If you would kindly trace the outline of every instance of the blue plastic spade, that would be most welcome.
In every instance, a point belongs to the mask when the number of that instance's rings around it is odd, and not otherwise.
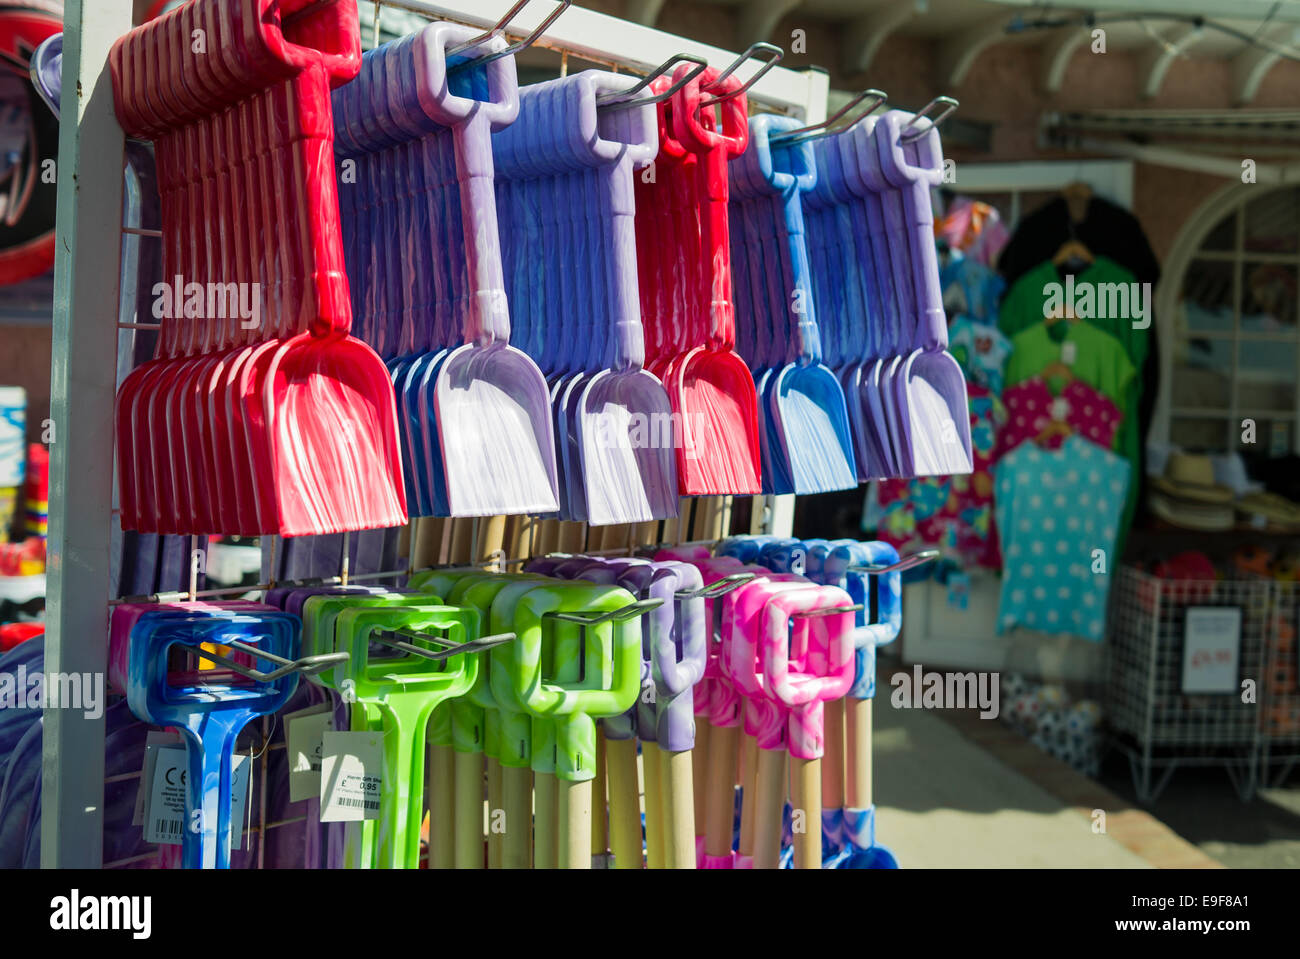
[[[233,775],[232,756],[238,734],[251,719],[277,711],[286,703],[297,687],[299,671],[288,667],[299,653],[300,620],[285,613],[261,612],[255,615],[221,615],[150,611],[141,616],[131,631],[127,696],[133,712],[144,721],[180,729],[185,739],[188,763],[182,855],[185,868],[229,868],[231,848],[230,814]],[[184,674],[179,685],[171,684],[168,666],[170,654],[178,646],[197,651],[202,644],[233,646],[271,667],[260,680],[209,671]],[[207,650],[202,658],[215,659],[217,655]]]

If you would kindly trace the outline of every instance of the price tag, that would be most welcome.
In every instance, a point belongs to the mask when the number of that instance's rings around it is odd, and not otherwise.
[[[1184,693],[1216,693],[1233,694],[1239,692],[1239,667],[1242,618],[1242,609],[1237,607],[1187,607],[1185,620],[1182,689]]]
[[[321,775],[324,733],[333,731],[333,712],[328,704],[321,704],[285,716],[290,772],[290,802],[298,802],[319,797],[321,793]]]
[[[188,774],[187,752],[185,746],[163,746],[158,748],[150,798],[145,813],[145,842],[161,844],[181,844],[187,824],[185,812],[185,797]],[[250,781],[248,756],[236,754],[233,759],[231,815],[231,849],[237,848],[241,845]]]
[[[178,733],[162,730],[148,731],[146,738],[146,749],[144,766],[141,772],[136,801],[133,813],[132,824],[136,826],[143,826],[146,821],[147,809],[151,795],[158,750],[163,745],[181,744],[181,738]]]
[[[324,733],[321,778],[321,822],[341,822],[379,819],[380,799],[383,789],[383,764],[382,733],[329,731]]]

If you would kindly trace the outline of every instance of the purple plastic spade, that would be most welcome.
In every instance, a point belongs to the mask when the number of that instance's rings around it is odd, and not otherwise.
[[[580,452],[588,522],[594,525],[643,522],[676,516],[678,507],[676,464],[672,430],[664,437],[665,426],[672,423],[672,409],[661,381],[643,368],[645,352],[638,285],[633,180],[635,168],[652,162],[658,153],[657,117],[653,104],[602,113],[597,108],[597,94],[623,91],[636,84],[635,78],[596,71],[579,74],[564,92],[575,99],[577,125],[570,129],[570,142],[580,160],[598,169],[594,236],[605,278],[603,311],[609,335],[605,368],[585,380],[577,404],[577,421],[581,428]]]
[[[895,416],[901,432],[910,442],[906,454],[913,475],[950,475],[971,473],[972,455],[965,379],[957,362],[946,352],[947,330],[933,237],[933,216],[930,189],[942,182],[943,158],[937,127],[932,123],[920,134],[909,134],[905,142],[905,128],[916,119],[913,114],[889,110],[875,129],[876,160],[883,177],[897,188],[902,207],[901,230],[907,237],[903,248],[910,251],[914,329],[910,352],[894,376]]]

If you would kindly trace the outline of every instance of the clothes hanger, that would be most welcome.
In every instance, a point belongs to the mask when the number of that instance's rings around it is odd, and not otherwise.
[[[1085,244],[1073,236],[1060,247],[1053,257],[1053,264],[1059,268],[1065,268],[1067,272],[1077,272],[1081,269],[1094,263],[1095,257]]]
[[[1039,376],[1046,381],[1054,379],[1064,379],[1067,383],[1075,379],[1072,369],[1063,362],[1059,360],[1048,365],[1040,372]]]
[[[1091,187],[1084,182],[1076,181],[1066,185],[1060,192],[1067,206],[1069,238],[1057,251],[1053,258],[1053,262],[1058,268],[1065,267],[1067,272],[1078,273],[1084,266],[1091,265],[1095,260],[1095,255],[1077,238],[1076,225],[1086,220],[1088,207],[1093,195]]]
[[[1093,191],[1089,185],[1081,181],[1074,181],[1064,187],[1061,191],[1062,198],[1066,201],[1068,213],[1072,224],[1084,221],[1087,217],[1088,206],[1092,199]]]
[[[1034,437],[1034,443],[1039,446],[1045,446],[1047,442],[1055,436],[1068,437],[1075,431],[1066,421],[1053,419]]]

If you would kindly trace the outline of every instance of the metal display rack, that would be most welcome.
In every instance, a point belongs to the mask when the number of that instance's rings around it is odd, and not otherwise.
[[[106,674],[111,549],[114,525],[114,403],[116,394],[120,332],[131,324],[109,322],[103,305],[118,302],[120,288],[134,279],[123,267],[123,174],[124,136],[115,116],[108,53],[115,40],[132,28],[132,0],[67,0],[64,21],[62,125],[59,150],[51,411],[55,432],[51,450],[51,500],[48,547],[49,587],[45,667],[50,672]],[[44,712],[41,863],[46,868],[100,868],[103,864],[105,718],[88,718],[79,710],[48,709]],[[720,69],[735,61],[736,53],[572,6],[546,31],[537,46],[618,69],[644,73],[676,54],[694,54]],[[776,67],[748,90],[752,103],[814,123],[826,118],[829,77],[820,70],[797,71]],[[377,11],[387,7],[484,28],[493,26],[514,4],[509,0],[460,0],[456,2],[379,1]],[[755,500],[755,527],[788,536],[793,516],[793,497],[760,497]],[[554,4],[540,0],[523,11],[506,33],[513,37],[526,36],[551,13]],[[372,32],[363,25],[365,45],[371,45]]]
[[[1300,695],[1296,686],[1296,619],[1300,604],[1298,584],[1259,579],[1190,581],[1162,579],[1127,566],[1120,569],[1116,577],[1106,714],[1116,748],[1128,756],[1138,799],[1145,803],[1156,799],[1178,767],[1221,767],[1227,772],[1243,801],[1251,798],[1258,786],[1284,778],[1300,757]],[[1254,680],[1254,698],[1246,697],[1241,690],[1214,694],[1183,691],[1186,613],[1190,607],[1237,608],[1241,613],[1237,668],[1239,680]]]
[[[1300,582],[1273,582],[1265,649],[1261,699],[1260,748],[1260,766],[1261,786],[1280,785],[1300,763]]]

